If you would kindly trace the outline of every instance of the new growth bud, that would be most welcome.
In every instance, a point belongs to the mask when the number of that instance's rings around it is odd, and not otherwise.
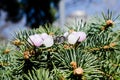
[[[83,75],[83,70],[80,66],[78,69],[77,67],[74,71],[74,75],[79,76]]]
[[[77,67],[77,63],[73,61],[69,64],[71,65],[73,69],[76,69]]]
[[[113,25],[113,21],[111,20],[107,20],[106,22],[106,26],[112,26]]]

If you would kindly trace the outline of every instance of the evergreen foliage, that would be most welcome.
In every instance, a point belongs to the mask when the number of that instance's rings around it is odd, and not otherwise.
[[[0,47],[0,79],[3,80],[55,80],[120,80],[120,30],[113,31],[113,28],[118,26],[115,23],[117,19],[119,22],[119,17],[113,17],[111,12],[109,10],[107,14],[102,13],[102,18],[100,17],[92,18],[92,20],[87,20],[89,21],[85,22],[82,21],[71,27],[69,27],[63,31],[58,28],[54,27],[51,25],[46,25],[46,27],[41,27],[27,31],[21,31],[17,33],[15,33],[15,39],[10,42],[11,44],[3,46]],[[47,47],[43,44],[39,46],[35,46],[34,42],[30,36],[32,35],[37,36],[34,34],[38,34],[42,35],[42,33],[46,33],[49,35],[53,37],[54,43],[51,47]],[[80,42],[77,40],[75,44],[70,44],[67,37],[63,36],[66,31],[70,33],[77,31],[81,31],[85,32],[87,36],[85,40]],[[31,42],[28,40],[29,38]]]

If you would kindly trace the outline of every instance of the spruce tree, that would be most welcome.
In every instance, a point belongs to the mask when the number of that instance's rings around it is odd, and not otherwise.
[[[118,23],[119,19],[119,15],[114,17],[112,13],[108,10],[107,14],[103,13],[102,12],[102,16],[103,17],[99,16],[92,18],[85,22],[81,20],[81,22],[76,22],[76,25],[70,26],[69,26],[62,31],[60,28],[54,27],[51,25],[46,25],[46,27],[40,27],[36,29],[22,31],[15,33],[15,35],[14,40],[11,40],[9,45],[1,46],[0,49],[0,79],[3,80],[56,80],[120,80],[120,43],[120,30],[113,31],[115,30],[112,29],[118,26],[116,22],[117,21]]]

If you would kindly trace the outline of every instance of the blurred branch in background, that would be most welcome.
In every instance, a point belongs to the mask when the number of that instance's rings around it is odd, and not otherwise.
[[[0,9],[1,9],[7,12],[8,14],[6,20],[6,21],[19,22],[17,21],[21,20],[22,16],[25,15],[26,15],[27,21],[27,26],[34,28],[40,27],[38,26],[40,25],[44,25],[46,23],[52,23],[55,19],[55,13],[56,13],[58,8],[58,4],[59,0],[0,0]]]

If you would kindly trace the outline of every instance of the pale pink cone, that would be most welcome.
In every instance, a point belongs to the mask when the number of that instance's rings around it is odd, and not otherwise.
[[[86,33],[84,32],[77,32],[77,34],[79,37],[78,42],[81,42],[85,40],[86,38]]]
[[[28,41],[30,43],[33,45],[38,47],[42,45],[43,43],[43,41],[40,35],[38,34],[33,35],[29,36]]]

